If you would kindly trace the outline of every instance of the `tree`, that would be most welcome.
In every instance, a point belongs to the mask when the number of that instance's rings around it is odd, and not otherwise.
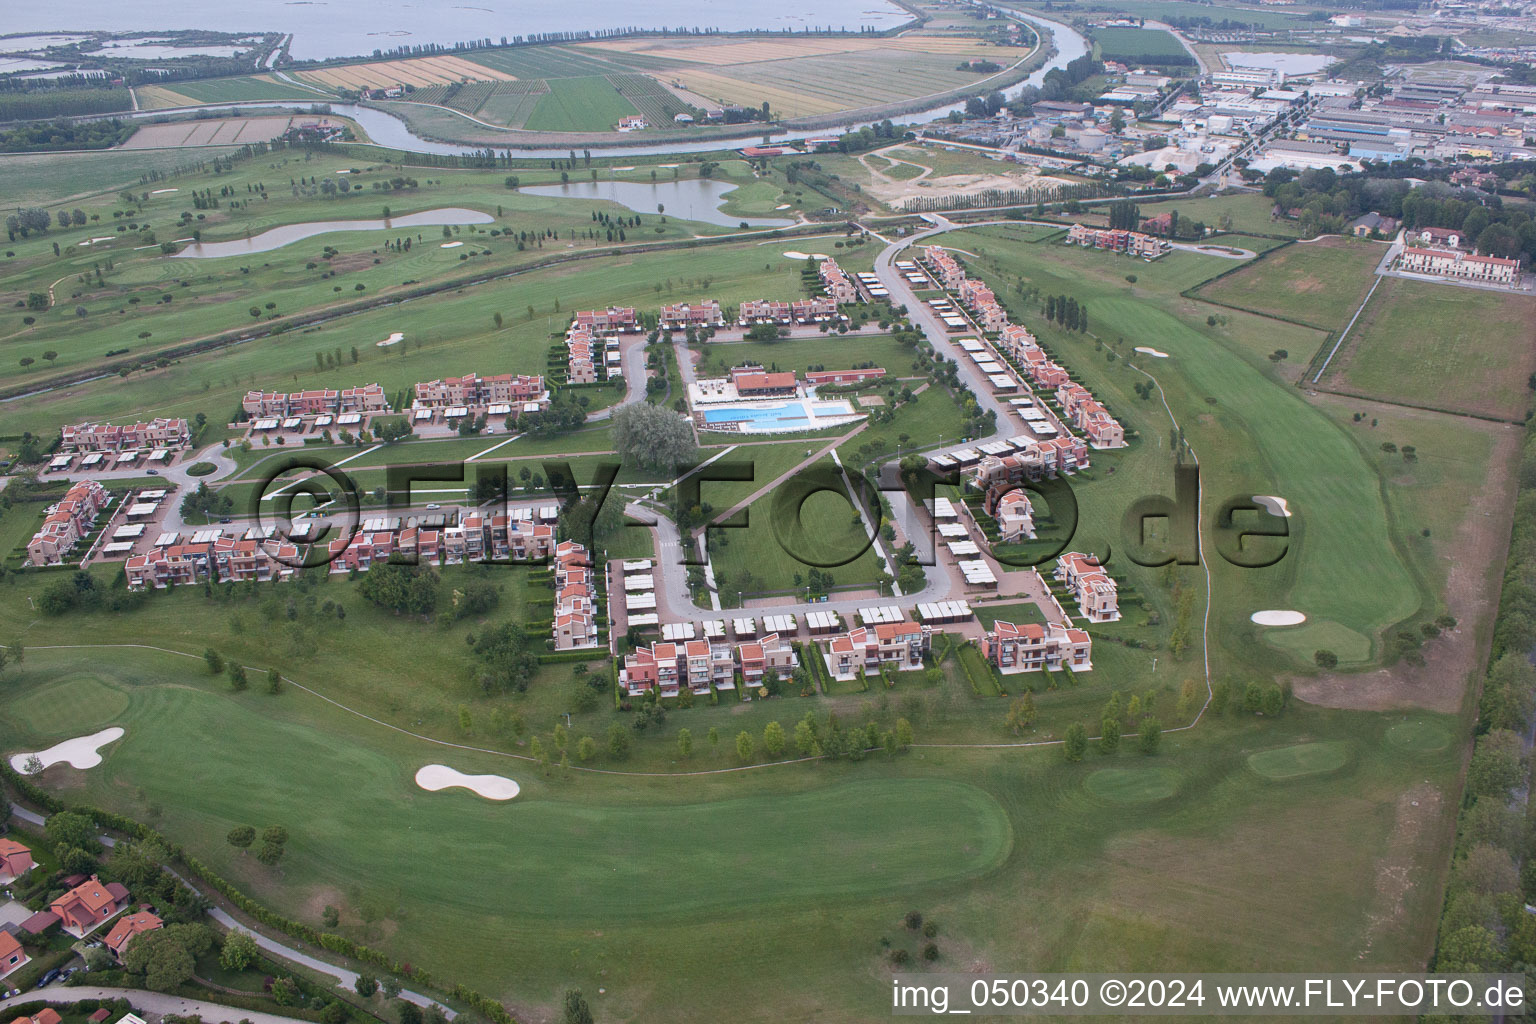
[[[537,660],[523,626],[515,622],[504,622],[477,636],[468,637],[471,649],[480,661],[479,681],[483,691],[489,693],[525,690],[537,666]]]
[[[1120,721],[1116,718],[1105,717],[1101,725],[1101,735],[1098,742],[1100,752],[1107,755],[1113,755],[1118,749],[1121,731]]]
[[[786,743],[786,738],[784,730],[780,723],[776,721],[770,721],[764,729],[763,743],[765,751],[772,757],[778,757],[784,750]]]
[[[697,451],[693,430],[686,418],[666,408],[642,402],[619,408],[612,416],[613,434],[615,447],[625,461],[646,469],[670,471],[692,459]]]
[[[57,847],[74,847],[94,852],[100,849],[97,839],[97,828],[94,821],[88,816],[75,812],[64,811],[53,814],[47,819],[44,829],[46,837]]]
[[[595,756],[597,749],[596,743],[591,736],[583,736],[577,744],[577,755],[582,762],[588,762]]]
[[[743,730],[737,736],[735,745],[739,759],[744,762],[751,760],[754,754],[755,745],[751,734]]]
[[[255,840],[257,834],[253,826],[243,825],[234,828],[229,831],[226,837],[228,844],[242,851],[247,850]]]
[[[1160,743],[1162,730],[1160,722],[1156,718],[1148,717],[1141,721],[1138,730],[1138,746],[1142,754],[1150,756],[1157,753]]]
[[[1315,652],[1314,657],[1315,663],[1321,668],[1330,670],[1336,667],[1338,663],[1338,658],[1336,654],[1330,650],[1324,649],[1320,649]]]
[[[615,758],[622,759],[628,755],[630,748],[630,731],[621,724],[616,722],[608,728],[608,747],[610,752]]]
[[[563,1024],[593,1024],[594,1019],[589,1007],[580,990],[571,988],[564,993]]]
[[[210,647],[205,650],[203,657],[208,667],[210,674],[214,675],[218,675],[223,673],[225,665],[223,658],[217,651]]]
[[[339,926],[339,909],[331,905],[326,905],[322,911],[322,922],[325,927],[334,929]]]
[[[278,669],[274,668],[270,668],[267,673],[267,692],[274,695],[279,694],[282,688],[282,676]]]
[[[913,728],[909,720],[904,717],[899,717],[896,722],[894,732],[897,745],[899,749],[904,750],[911,746],[913,739]]]
[[[144,976],[144,986],[152,991],[167,992],[190,980],[194,973],[195,956],[188,944],[197,944],[198,940],[186,929],[195,929],[206,937],[207,929],[199,925],[174,925],[157,930],[139,934],[129,945],[123,957],[124,969],[130,973]]]
[[[359,995],[366,999],[371,997],[378,989],[378,982],[374,977],[367,975],[359,975],[355,983],[355,989]]]
[[[1478,797],[1494,796],[1503,798],[1523,780],[1523,749],[1519,736],[1509,730],[1494,730],[1484,735],[1478,742],[1468,768],[1467,779],[1467,794]]]
[[[397,1013],[400,1024],[423,1024],[423,1016],[420,1008],[414,1003],[403,999],[398,1001]]]
[[[1087,736],[1086,729],[1079,723],[1073,723],[1066,730],[1064,736],[1064,756],[1070,762],[1076,762],[1081,760],[1087,748]]]
[[[248,686],[248,681],[245,669],[242,665],[232,662],[227,665],[227,673],[233,690],[237,692],[244,691]]]
[[[401,984],[395,977],[385,977],[381,982],[381,990],[386,998],[392,1000],[398,997],[401,990]]]
[[[259,958],[259,947],[249,932],[234,929],[226,938],[220,954],[220,965],[226,970],[236,972],[244,971]]]
[[[289,837],[286,829],[276,824],[263,829],[260,836],[261,844],[257,854],[257,859],[263,864],[269,867],[275,866],[281,859],[285,851],[285,845]]]
[[[692,738],[691,731],[685,727],[679,730],[677,738],[677,745],[678,755],[680,759],[685,760],[691,756],[692,746]]]
[[[802,756],[812,756],[818,751],[819,747],[811,713],[807,713],[807,716],[796,724],[793,735],[796,748]]]

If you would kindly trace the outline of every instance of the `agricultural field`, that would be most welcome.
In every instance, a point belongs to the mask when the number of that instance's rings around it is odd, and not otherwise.
[[[311,70],[295,73],[303,80],[328,89],[387,89],[407,86],[418,88],[463,81],[495,81],[510,80],[516,77],[494,68],[455,56],[432,56]]]
[[[329,124],[347,124],[340,119],[307,117],[299,118],[283,115],[217,119],[201,119],[147,125],[138,129],[120,148],[127,150],[156,149],[175,149],[243,146],[279,138],[298,122]]]
[[[1379,245],[1350,238],[1332,238],[1296,244],[1274,252],[1198,290],[1197,296],[1211,301],[1310,325],[1324,330],[1341,331],[1359,307],[1375,280],[1374,271],[1385,250]]]
[[[303,100],[323,103],[327,97],[324,90],[295,85],[269,74],[180,82],[172,86],[140,86],[134,89],[142,109],[155,109],[232,102],[279,100]]]
[[[637,113],[635,106],[623,95],[618,86],[605,77],[557,78],[548,82],[549,91],[541,95],[523,125],[530,130],[602,131],[614,128],[620,119]]]
[[[1529,297],[1388,277],[1384,279],[1322,380],[1323,385],[1353,394],[1394,399],[1421,406],[1518,421],[1523,419],[1532,405],[1527,379],[1536,368],[1536,301]]]
[[[1114,27],[1095,28],[1092,34],[1098,51],[1104,59],[1118,59],[1122,60],[1172,58],[1187,57],[1187,52],[1173,35],[1164,30]]]

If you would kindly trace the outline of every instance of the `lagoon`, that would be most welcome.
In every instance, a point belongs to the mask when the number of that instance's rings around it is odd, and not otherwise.
[[[213,258],[252,254],[274,250],[300,240],[331,232],[389,230],[427,226],[484,224],[493,223],[495,218],[478,211],[460,208],[444,208],[394,217],[389,219],[317,221],[275,227],[246,239],[191,244],[185,249],[175,254],[176,258]]]
[[[682,219],[698,221],[725,227],[736,227],[743,223],[751,227],[785,227],[795,224],[794,220],[775,218],[747,218],[728,215],[719,210],[726,194],[735,188],[735,184],[705,179],[684,179],[676,181],[647,182],[603,181],[571,182],[566,184],[522,187],[519,192],[547,197],[612,201],[641,214],[658,214],[658,205],[665,207],[666,214]]]

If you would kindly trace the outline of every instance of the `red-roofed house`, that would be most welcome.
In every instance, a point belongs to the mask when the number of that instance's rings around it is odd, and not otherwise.
[[[154,914],[145,909],[119,918],[104,938],[104,944],[121,963],[129,945],[137,935],[163,928],[163,922]]]
[[[129,891],[119,883],[103,883],[93,874],[89,879],[70,890],[51,903],[49,908],[59,919],[64,930],[78,937],[88,934],[122,911],[128,902]]]
[[[822,641],[826,645],[824,659],[831,674],[839,680],[852,679],[860,668],[868,672],[877,672],[882,665],[898,671],[911,671],[923,668],[922,656],[931,647],[931,627],[916,623],[880,623],[873,627],[859,627],[845,634],[831,636]]]
[[[0,979],[4,978],[29,962],[30,959],[17,939],[8,932],[0,932]]]
[[[1116,585],[1094,556],[1073,552],[1060,555],[1053,576],[1073,589],[1081,615],[1093,622],[1109,622],[1119,619],[1117,591]]]
[[[59,1013],[51,1007],[46,1007],[30,1017],[23,1016],[14,1020],[11,1024],[61,1024],[62,1019]]]
[[[737,649],[744,686],[759,686],[767,670],[773,670],[780,679],[786,679],[797,665],[797,660],[792,647],[776,633],[771,633],[753,642],[740,644]]]
[[[1003,674],[1067,668],[1073,671],[1091,671],[1091,639],[1086,632],[1054,623],[1045,624],[1029,623],[1017,625],[999,619],[981,640],[982,655]]]
[[[12,839],[0,837],[0,884],[7,884],[27,873],[36,864],[28,847]]]

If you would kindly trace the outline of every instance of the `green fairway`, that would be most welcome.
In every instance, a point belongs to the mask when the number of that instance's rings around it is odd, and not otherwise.
[[[1337,654],[1342,663],[1363,663],[1371,657],[1371,645],[1369,639],[1358,632],[1336,622],[1325,620],[1313,620],[1296,627],[1259,627],[1266,642],[1290,653],[1301,662],[1310,661],[1316,650],[1330,650]]]
[[[1451,732],[1446,726],[1438,722],[1425,720],[1411,720],[1398,723],[1390,727],[1386,734],[1387,741],[1397,748],[1418,753],[1433,753],[1445,749],[1452,741]]]
[[[93,675],[81,674],[62,677],[44,687],[32,690],[12,704],[8,713],[30,732],[41,737],[61,739],[80,735],[115,723],[129,705],[128,694],[121,689],[107,685]]]
[[[621,94],[616,86],[605,78],[595,77],[551,79],[548,83],[550,91],[542,95],[527,118],[524,127],[534,131],[606,131],[613,129],[621,118],[639,113],[633,104]]]
[[[1304,743],[1272,749],[1250,755],[1246,761],[1254,771],[1267,778],[1281,780],[1332,772],[1345,765],[1349,754],[1348,744],[1341,741]]]
[[[1178,773],[1168,768],[1146,767],[1134,769],[1099,769],[1088,776],[1083,784],[1090,794],[1116,804],[1138,804],[1151,803],[1172,797],[1178,790],[1179,778]]]

